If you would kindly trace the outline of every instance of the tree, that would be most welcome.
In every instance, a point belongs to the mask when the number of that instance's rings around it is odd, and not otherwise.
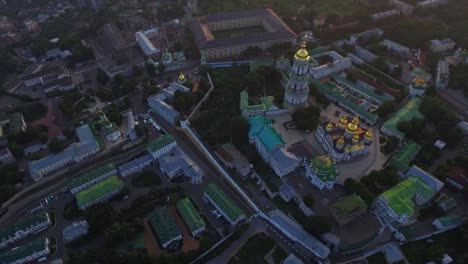
[[[50,140],[48,144],[49,150],[53,153],[58,153],[65,149],[67,146],[66,142],[61,139],[57,138],[54,138]]]
[[[189,111],[190,109],[193,105],[193,98],[190,92],[185,92],[177,91],[174,96],[174,106],[176,110],[183,112]]]
[[[388,153],[387,154],[392,152],[397,148],[399,144],[399,140],[398,138],[394,136],[389,136],[387,140],[385,146],[384,144],[383,149],[384,153]]]
[[[111,206],[107,203],[100,203],[102,204],[97,204],[87,208],[84,213],[85,218],[89,224],[91,233],[99,233],[103,231],[106,227],[110,226],[113,220],[113,216],[115,213]]]
[[[387,117],[387,116],[395,111],[396,107],[396,103],[393,101],[387,101],[380,105],[380,107],[376,111],[379,116],[379,117],[383,118]]]
[[[373,66],[379,70],[386,73],[388,70],[388,64],[385,58],[383,57],[379,57],[372,62],[372,66]]]
[[[304,224],[304,229],[312,234],[312,235],[319,236],[322,234],[329,232],[331,229],[331,221],[325,217],[321,216],[310,216],[312,217],[308,217],[307,221]]]
[[[15,193],[15,186],[11,184],[3,184],[5,185],[0,185],[0,204],[2,204],[12,197]]]
[[[237,148],[241,148],[243,146],[248,144],[248,134],[250,126],[246,119],[239,116],[230,119],[231,129],[231,141]]]
[[[99,68],[98,68],[97,72],[96,79],[100,84],[104,85],[109,81],[109,77],[108,76],[104,71]]]
[[[308,130],[312,130],[316,129],[319,124],[320,118],[320,108],[319,108],[315,106],[311,106],[301,109],[299,109],[295,112],[294,112],[292,116],[294,121],[296,122],[296,127],[300,129]]]
[[[313,207],[315,201],[315,197],[314,199],[313,195],[309,194],[303,197],[303,201],[306,205],[307,206],[311,208]]]

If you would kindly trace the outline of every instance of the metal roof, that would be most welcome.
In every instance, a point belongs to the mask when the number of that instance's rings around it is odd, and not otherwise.
[[[168,242],[181,235],[177,225],[174,220],[169,211],[168,207],[164,206],[164,207],[157,208],[149,215],[148,220],[153,229],[157,236],[161,244],[165,244]]]
[[[235,222],[246,214],[215,184],[211,183],[206,187],[205,192],[205,194],[209,196],[224,212],[231,221],[231,222]]]
[[[150,142],[147,147],[152,152],[154,152],[170,144],[175,141],[175,138],[170,134],[165,134],[159,138]]]
[[[124,186],[123,182],[116,177],[118,176],[113,176],[106,179],[88,188],[77,193],[76,196],[77,203],[80,208],[84,208],[91,202],[117,189],[122,189]]]
[[[68,185],[69,189],[73,189],[91,181],[99,177],[116,169],[115,165],[113,163],[109,163],[104,165],[86,172],[77,177],[73,178],[69,183]]]
[[[39,213],[33,215],[20,218],[15,224],[1,229],[0,232],[0,241],[3,241],[11,237],[15,236],[15,233],[19,231],[24,231],[48,221],[49,221],[49,218],[47,213],[43,212]]]
[[[179,201],[176,206],[184,221],[188,227],[188,228],[192,233],[196,231],[205,226],[205,224],[196,209],[192,203],[189,198],[184,198]]]
[[[35,253],[42,251],[47,247],[48,243],[47,238],[39,238],[28,243],[20,246],[16,248],[5,252],[1,254],[0,255],[0,263],[15,263],[16,261],[32,255]]]

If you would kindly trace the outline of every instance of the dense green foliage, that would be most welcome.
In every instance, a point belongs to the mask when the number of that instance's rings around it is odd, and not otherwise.
[[[305,108],[302,108],[293,113],[292,116],[293,119],[296,123],[296,127],[300,129],[309,130],[315,130],[319,124],[320,120],[320,108],[313,105]]]

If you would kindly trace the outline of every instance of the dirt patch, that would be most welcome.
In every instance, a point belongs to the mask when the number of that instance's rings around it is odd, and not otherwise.
[[[177,212],[175,207],[170,205],[169,209],[171,214],[174,218],[178,226],[183,238],[183,246],[181,250],[185,253],[196,250],[199,248],[199,240],[194,239],[191,235],[191,234],[180,215]]]
[[[147,220],[144,220],[144,245],[147,251],[150,256],[158,256],[165,255],[165,252],[161,249],[157,240]]]
[[[43,125],[47,127],[48,129],[48,139],[51,140],[51,139],[56,137],[62,135],[62,131],[60,127],[55,124],[55,117],[53,111],[52,103],[49,99],[48,104],[48,111],[46,115],[41,119],[32,122],[30,125],[34,127],[39,125]]]

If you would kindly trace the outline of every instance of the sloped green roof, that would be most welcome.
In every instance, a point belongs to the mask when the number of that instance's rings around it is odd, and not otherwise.
[[[464,220],[462,218],[456,215],[452,214],[453,215],[449,215],[442,217],[437,218],[436,221],[438,221],[444,228],[449,227],[460,223]]]
[[[191,232],[192,232],[196,231],[205,226],[205,224],[196,209],[192,203],[189,198],[184,198],[179,201],[176,206],[184,221],[188,227],[190,231]]]
[[[313,168],[314,168],[317,177],[323,182],[335,182],[338,176],[338,172],[337,171],[334,163],[328,155],[322,155],[324,156],[319,156],[311,160],[310,164],[308,165]]]
[[[413,141],[411,141],[407,144],[394,155],[389,165],[399,171],[405,171],[409,166],[411,162],[421,149],[421,146]]]
[[[266,119],[262,116],[254,116],[256,117],[251,117],[247,119],[247,120],[250,125],[249,133],[249,137],[252,137],[258,134],[263,128],[268,126],[272,124],[273,123],[271,119]]]
[[[124,186],[123,182],[116,177],[118,176],[112,176],[88,188],[77,193],[76,196],[77,203],[80,208],[84,208],[88,203],[97,199],[100,197],[117,189],[122,189]]]
[[[262,129],[258,135],[263,144],[267,149],[270,152],[279,147],[283,146],[285,143],[282,138],[276,131],[276,130],[270,127],[266,127]]]
[[[154,152],[170,144],[175,141],[175,138],[170,134],[165,134],[157,139],[152,141],[148,144],[148,149],[152,152]]]
[[[114,163],[109,163],[94,169],[82,174],[79,176],[74,178],[70,181],[68,185],[69,189],[73,189],[93,180],[94,179],[112,171],[116,169]]]
[[[382,103],[391,100],[383,95],[380,95],[371,90],[365,88],[352,82],[351,82],[344,78],[336,74],[333,75],[333,79],[334,78],[354,88],[355,89],[364,93],[368,96],[372,98],[374,98],[374,100],[382,102]]]
[[[348,219],[351,214],[357,210],[361,209],[365,211],[368,207],[366,203],[364,202],[360,196],[356,194],[351,194],[353,195],[347,196],[332,205],[332,208],[335,209],[336,214],[337,212],[337,217],[342,220]]]
[[[157,208],[150,214],[148,220],[157,236],[161,244],[164,244],[175,238],[180,235],[181,235],[177,225],[174,220],[170,213],[168,208],[164,205],[163,207]]]
[[[436,191],[431,188],[426,184],[418,178],[414,177],[409,177],[409,178],[401,182],[392,188],[383,193],[382,197],[386,199],[391,209],[398,215],[406,215],[410,217],[414,215],[414,209],[415,205],[413,201],[413,197],[417,194],[422,196],[426,200],[428,200],[436,194]]]
[[[261,97],[260,99],[262,104],[264,105],[266,109],[269,109],[273,107],[274,105],[275,107],[274,101],[274,97],[272,96],[264,96],[266,97]]]
[[[243,211],[215,184],[211,183],[205,188],[205,193],[220,207],[230,219],[233,222],[237,221],[240,218],[245,215]]]
[[[48,221],[48,214],[44,212],[40,212],[32,215],[23,217],[18,220],[15,224],[1,229],[0,232],[0,241],[3,241],[10,237],[14,236],[17,231],[29,229],[30,227],[38,225],[47,221]]]
[[[362,118],[368,120],[373,123],[377,121],[378,117],[374,114],[369,112],[364,108],[345,97],[335,90],[335,86],[329,82],[325,83],[321,83],[313,78],[310,78],[310,83],[313,83],[319,90],[319,91],[327,96],[332,98],[338,102],[352,109]]]
[[[398,129],[398,124],[405,121],[409,121],[413,119],[421,119],[425,116],[418,110],[421,104],[421,100],[419,98],[415,98],[410,100],[407,104],[388,120],[384,123],[382,127],[390,131],[394,134],[401,138],[404,138],[405,134]]]
[[[8,250],[1,254],[0,255],[0,263],[13,263],[18,260],[22,259],[33,254],[33,253],[41,251],[45,249],[46,245],[46,238],[40,238],[32,241],[26,244],[22,245],[17,248],[12,250]]]

